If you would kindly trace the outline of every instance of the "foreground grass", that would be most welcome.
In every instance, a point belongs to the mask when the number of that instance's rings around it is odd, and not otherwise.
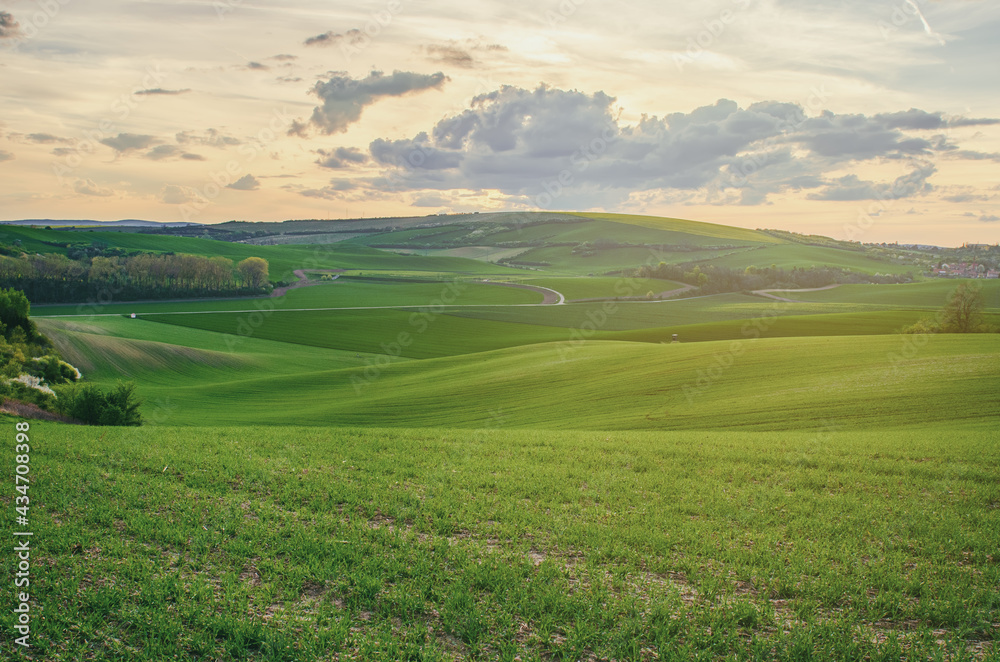
[[[32,491],[34,648],[23,657],[36,660],[603,659],[967,659],[993,656],[1000,626],[1000,509],[1000,439],[992,426],[950,426],[859,432],[706,432],[634,433],[271,428],[96,429],[36,423],[32,425]],[[0,626],[10,633],[12,614],[4,608]],[[11,508],[12,488],[0,500]],[[12,553],[1,562],[12,573]]]

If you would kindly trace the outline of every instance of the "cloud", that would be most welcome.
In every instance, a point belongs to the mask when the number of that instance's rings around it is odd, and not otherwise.
[[[341,178],[339,179],[332,179],[329,185],[321,189],[309,189],[301,191],[300,194],[306,197],[325,199],[342,199],[344,193],[355,189],[356,185],[353,181]]]
[[[259,182],[253,175],[247,174],[231,184],[228,185],[227,188],[244,191],[248,191],[257,190],[259,187]]]
[[[284,62],[297,60],[299,56],[288,54],[279,54],[268,58],[276,61],[280,61]]]
[[[161,192],[160,198],[163,203],[170,204],[183,204],[196,198],[191,189],[175,185],[166,185]]]
[[[21,36],[21,30],[19,24],[10,13],[0,11],[0,39],[13,39]]]
[[[948,157],[969,160],[991,160],[1000,162],[1000,153],[992,153],[980,152],[972,150],[955,150],[949,152]]]
[[[369,160],[368,154],[363,153],[360,149],[352,147],[350,148],[339,147],[334,150],[328,150],[320,149],[315,152],[321,157],[315,162],[322,167],[336,169],[363,164]]]
[[[953,153],[954,145],[909,133],[964,120],[916,110],[876,115],[823,113],[809,118],[798,104],[773,101],[755,103],[743,108],[731,99],[662,117],[644,116],[632,125],[620,121],[614,98],[600,92],[589,94],[542,85],[532,91],[510,86],[473,98],[469,107],[406,139],[375,138],[368,146],[373,161],[386,167],[382,177],[358,179],[358,185],[382,191],[452,190],[496,190],[527,203],[576,207],[588,204],[607,208],[646,191],[661,191],[666,202],[688,203],[700,197],[708,204],[766,205],[770,194],[814,189],[807,197],[818,200],[896,199],[926,194],[933,189],[928,180],[936,171],[928,158],[939,153]],[[890,182],[864,181],[855,176],[831,177],[833,173],[863,162],[879,162],[885,159],[908,160],[912,171]],[[555,201],[569,194],[573,200]]]
[[[896,179],[892,184],[863,181],[853,174],[842,177],[828,184],[822,191],[808,195],[808,199],[831,201],[853,201],[877,199],[882,200],[892,200],[906,198],[929,192],[934,188],[925,180],[937,170],[933,165],[928,164]]]
[[[0,162],[2,162],[15,159],[15,155],[10,152],[4,150],[0,150]]]
[[[978,220],[982,222],[995,222],[1000,221],[1000,216],[994,215],[981,215]]]
[[[174,158],[178,158],[186,160],[206,160],[200,155],[191,153],[184,151],[181,147],[174,145],[160,145],[155,147],[143,155],[146,158],[152,160],[162,160]]]
[[[161,160],[180,155],[181,149],[174,145],[160,145],[155,147],[144,155],[145,158],[153,160]]]
[[[441,72],[426,75],[412,72],[395,71],[388,76],[379,71],[373,71],[364,79],[354,79],[345,73],[334,73],[326,80],[317,82],[311,92],[322,100],[322,106],[315,107],[310,122],[324,134],[346,131],[347,126],[359,120],[365,107],[373,104],[383,97],[395,97],[430,89],[439,89],[449,79]]]
[[[78,179],[74,184],[74,190],[78,193],[84,195],[102,197],[114,196],[114,190],[109,188],[98,186],[93,180],[87,179]]]
[[[200,133],[193,131],[188,131],[180,132],[175,135],[176,142],[180,145],[184,145],[195,144],[223,148],[242,144],[241,140],[233,136],[228,135],[214,128],[209,128],[206,132]]]
[[[148,148],[156,142],[154,136],[141,134],[123,133],[119,133],[117,136],[100,140],[101,143],[112,148],[119,153],[125,153],[137,150]]]
[[[46,133],[31,133],[23,137],[30,142],[41,144],[68,143],[71,142],[70,140]]]
[[[430,60],[463,68],[474,68],[476,61],[468,51],[453,45],[430,45],[425,48]]]
[[[472,53],[477,52],[507,52],[508,48],[499,44],[485,44],[480,41],[469,39],[464,42],[452,41],[446,44],[431,44],[421,48],[427,54],[427,58],[431,61],[456,67],[470,69],[481,64]]]
[[[317,46],[321,47],[334,46],[343,43],[355,46],[366,41],[367,37],[360,29],[352,29],[343,34],[337,33],[330,31],[308,38],[304,41],[304,45],[309,46]]]
[[[448,206],[451,201],[439,194],[427,194],[415,198],[410,204],[415,207],[439,207]]]
[[[179,95],[187,93],[191,91],[189,88],[173,90],[160,88],[153,88],[136,91],[135,95]]]

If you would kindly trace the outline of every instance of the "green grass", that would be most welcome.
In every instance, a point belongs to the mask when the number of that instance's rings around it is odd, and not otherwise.
[[[949,294],[963,281],[948,279],[936,279],[915,283],[884,285],[865,284],[853,285],[842,285],[830,290],[798,293],[790,292],[776,294],[783,297],[815,302],[879,304],[890,306],[924,306],[938,308],[943,306]],[[987,308],[996,309],[1000,308],[1000,280],[977,279],[971,282],[983,288],[984,302]]]
[[[635,247],[599,249],[591,255],[574,254],[573,248],[565,245],[530,249],[512,260],[518,264],[536,263],[530,268],[545,272],[560,275],[598,275],[625,270],[631,272],[643,265],[649,264],[654,266],[660,262],[672,263],[684,263],[692,261],[714,258],[732,253],[733,249],[714,250],[662,251],[658,249]]]
[[[797,267],[807,268],[815,266],[825,266],[840,267],[871,274],[903,274],[908,273],[919,274],[920,269],[914,266],[878,260],[859,252],[833,248],[795,244],[784,244],[734,252],[727,255],[712,258],[710,263],[716,266],[734,269],[744,269],[749,266],[768,267],[772,265],[786,269]]]
[[[655,229],[678,234],[723,241],[701,242],[714,244],[722,243],[743,243],[782,244],[783,240],[762,232],[735,227],[682,219],[649,216],[608,213],[581,212],[573,214],[585,218],[608,221],[620,224]],[[663,243],[688,243],[683,241]]]
[[[742,319],[674,326],[658,329],[638,329],[601,336],[608,339],[648,342],[666,342],[671,340],[673,334],[678,334],[681,342],[698,342],[724,340],[740,340],[749,337],[781,338],[788,337],[875,335],[891,335],[929,315],[929,310],[887,310],[851,313],[796,315],[793,307],[771,316],[764,316],[750,320]],[[1000,325],[1000,314],[988,314],[987,322],[996,326]]]
[[[391,255],[360,245],[258,247],[177,239],[186,249],[270,250],[278,269],[346,267],[339,281],[291,291],[284,299],[109,305],[100,311],[36,307],[32,313],[83,312],[83,317],[38,319],[39,327],[92,384],[135,381],[147,424],[138,430],[31,423],[32,645],[21,657],[36,660],[610,660],[997,660],[1000,631],[1000,430],[1000,334],[901,336],[892,331],[938,309],[955,282],[936,281],[896,286],[845,286],[786,303],[737,293],[662,302],[596,302],[556,306],[509,305],[541,300],[537,293],[466,281],[477,279],[530,281],[579,299],[673,289],[677,284],[557,276],[611,271],[593,264],[635,258],[625,248],[598,252],[595,263],[553,246],[554,265],[546,273],[509,270],[465,259]],[[852,252],[791,244],[759,232],[670,219],[590,214],[595,220],[561,226],[581,242],[613,225],[621,236],[667,236],[693,247],[741,243],[769,244],[719,259],[764,256],[786,267],[820,259],[885,273],[886,266]],[[999,284],[985,283],[990,322],[1000,323]],[[165,239],[136,233],[107,233],[138,244]],[[522,229],[537,241],[559,226],[551,223]],[[395,306],[386,309],[293,311],[358,306]],[[13,612],[6,608],[0,626],[13,633]],[[0,564],[13,577],[15,556],[7,553]],[[6,489],[0,502],[12,510],[16,492]],[[439,228],[456,240],[471,228]],[[0,413],[12,441],[14,419]],[[27,229],[26,243],[49,236]],[[0,534],[13,540],[9,516]]]
[[[226,427],[101,429],[32,423],[32,649],[18,655],[33,660],[191,659],[306,660],[587,659],[646,660],[734,659],[825,660],[968,659],[997,640],[1000,530],[1000,446],[995,427],[955,426],[852,432],[599,432],[482,431]],[[14,614],[5,608],[0,626],[12,633]],[[7,553],[2,562],[12,577],[14,554]],[[0,527],[9,541],[12,517]]]
[[[523,272],[464,258],[409,256],[385,252],[350,242],[316,245],[259,246],[206,239],[189,238],[130,232],[98,231],[92,232],[73,232],[9,226],[1,226],[0,231],[0,242],[10,243],[19,238],[26,251],[67,254],[66,244],[89,244],[101,241],[111,247],[154,252],[173,252],[209,256],[221,256],[237,261],[254,255],[268,260],[272,280],[297,280],[292,271],[303,268],[329,268],[439,272],[474,275],[481,274],[517,274]]]
[[[995,368],[1000,336],[839,336],[804,338],[753,338],[754,329],[743,330],[743,340],[671,344],[587,342],[588,333],[526,325],[499,327],[487,325],[463,328],[455,322],[476,322],[443,316],[429,324],[423,335],[411,327],[410,345],[402,346],[388,319],[364,328],[348,320],[346,330],[333,317],[324,332],[301,333],[301,345],[270,342],[274,358],[251,370],[236,370],[224,361],[260,362],[260,356],[244,354],[243,343],[267,342],[268,333],[296,338],[306,326],[294,313],[277,313],[247,338],[164,324],[177,335],[168,347],[150,347],[150,359],[130,339],[74,336],[67,342],[52,325],[47,327],[70,362],[87,354],[78,345],[101,347],[116,370],[92,377],[109,382],[124,375],[135,380],[146,397],[177,403],[185,424],[238,423],[249,419],[261,424],[363,425],[372,420],[390,426],[481,427],[500,415],[509,427],[557,429],[796,429],[817,427],[819,420],[840,419],[844,427],[862,428],[873,425],[910,425],[996,418],[1000,411],[995,392],[1000,380]],[[116,324],[135,324],[148,338],[155,337],[155,323],[122,319]],[[213,320],[221,314],[155,317],[159,320]],[[354,357],[356,368],[342,367],[343,351],[370,353]],[[175,357],[174,369],[166,372],[158,365],[164,355]],[[287,369],[269,367],[286,359],[280,347],[289,347]],[[186,355],[186,347],[210,352],[209,356]],[[395,356],[442,359],[397,362]],[[784,320],[764,321],[764,329],[778,328]],[[304,366],[313,347],[318,348],[312,367]],[[539,341],[547,333],[551,343],[514,347]],[[507,348],[469,355],[508,342]]]
[[[490,284],[460,280],[425,282],[394,278],[373,279],[342,275],[335,281],[289,290],[281,297],[274,297],[134,303],[113,303],[101,306],[84,304],[68,305],[33,306],[34,317],[107,314],[201,312],[208,311],[280,310],[310,308],[364,307],[381,306],[430,306],[445,300],[451,303],[466,305],[513,305],[542,303],[543,295],[533,291]]]
[[[476,319],[444,314],[429,304],[419,309],[340,310],[336,311],[281,311],[259,318],[259,325],[248,317],[254,314],[232,313],[148,316],[142,319],[236,336],[251,334],[255,337],[296,344],[360,352],[387,353],[381,346],[394,344],[401,334],[407,334],[407,345],[399,350],[403,357],[426,358],[474,353],[493,349],[560,340],[568,335],[566,329]]]
[[[686,284],[658,279],[622,278],[593,277],[595,278],[577,277],[579,278],[531,278],[519,279],[518,282],[550,288],[560,292],[569,300],[599,298],[632,297],[642,297],[651,291],[656,294],[685,287]]]

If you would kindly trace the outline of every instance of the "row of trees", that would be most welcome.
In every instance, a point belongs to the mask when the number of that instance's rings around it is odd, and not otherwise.
[[[144,253],[134,255],[115,257],[96,256],[74,260],[60,254],[0,256],[0,287],[10,287],[24,291],[31,300],[37,303],[85,301],[112,291],[116,299],[125,300],[207,296],[224,296],[265,293],[268,285],[268,262],[262,258],[251,257],[234,264],[230,258],[165,253],[161,254]]]
[[[809,267],[795,267],[789,270],[773,265],[766,267],[751,266],[744,269],[733,269],[711,265],[684,265],[660,263],[654,266],[648,265],[639,268],[637,275],[641,278],[653,278],[678,281],[697,286],[706,294],[755,290],[769,288],[810,288],[842,283],[891,283],[908,282],[912,280],[911,275],[867,275],[841,268],[827,266]]]

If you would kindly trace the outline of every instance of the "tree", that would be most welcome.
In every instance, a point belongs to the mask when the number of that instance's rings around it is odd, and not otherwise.
[[[268,281],[268,264],[266,260],[258,257],[249,257],[239,262],[237,266],[237,270],[242,281],[245,286],[257,289],[263,287]]]
[[[34,324],[29,318],[30,304],[24,293],[18,290],[12,289],[0,289],[0,329],[9,340],[13,331],[18,328],[22,329],[27,340],[32,340],[37,336]]]
[[[943,332],[960,333],[971,333],[985,330],[983,313],[984,301],[981,287],[977,284],[962,282],[950,295],[942,312],[941,327]]]
[[[935,319],[925,318],[910,326],[902,329],[902,333],[915,334],[938,333],[973,333],[992,332],[996,330],[984,322],[984,301],[981,288],[978,284],[963,282],[950,294],[943,309],[937,314]]]

